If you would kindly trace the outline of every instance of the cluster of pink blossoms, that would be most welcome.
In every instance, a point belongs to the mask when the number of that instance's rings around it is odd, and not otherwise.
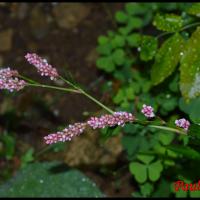
[[[153,118],[155,115],[153,111],[155,110],[150,106],[148,106],[144,104],[143,107],[144,108],[140,111],[148,118]]]
[[[116,125],[125,126],[123,125],[127,122],[133,122],[135,118],[131,113],[123,112],[115,112],[113,115],[109,114],[104,115],[98,118],[99,117],[92,117],[85,123],[75,123],[74,125],[70,125],[62,131],[55,133],[49,135],[44,137],[46,144],[50,144],[54,143],[59,142],[71,141],[72,138],[79,135],[83,132],[87,125],[94,129],[97,128],[105,128],[106,126],[111,127]]]
[[[36,67],[38,71],[41,75],[42,76],[49,76],[51,80],[54,80],[59,76],[57,71],[55,67],[54,69],[50,64],[48,64],[47,60],[40,57],[37,54],[33,53],[27,53],[25,56],[25,57],[28,62]]]
[[[175,124],[179,127],[180,127],[186,130],[187,131],[190,125],[190,122],[187,120],[183,118],[182,119],[176,120],[175,119]]]
[[[140,111],[148,118],[156,117],[155,116],[155,115],[153,111],[153,108],[150,106],[148,106],[144,104],[143,107],[144,108]],[[180,127],[186,130],[187,131],[189,129],[190,123],[189,121],[183,118],[181,119],[175,120],[175,122],[176,126]]]
[[[22,89],[26,86],[26,82],[23,80],[21,80],[17,77],[15,76],[18,76],[18,72],[15,70],[11,70],[8,66],[8,68],[1,69],[0,72],[0,89],[6,89],[10,91],[11,92],[15,91],[14,90],[18,91]]]

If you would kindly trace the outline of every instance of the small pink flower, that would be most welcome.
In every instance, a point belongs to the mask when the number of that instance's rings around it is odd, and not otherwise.
[[[182,119],[176,120],[175,121],[176,126],[183,128],[187,131],[190,125],[190,122],[187,120],[183,118]]]
[[[130,122],[134,121],[135,117],[130,113],[124,112],[120,111],[122,112],[115,112],[113,115],[109,114],[104,115],[98,118],[99,117],[91,117],[87,122],[88,125],[94,129],[99,128],[105,128],[106,126],[111,127],[118,125],[123,126],[126,122]]]
[[[73,125],[69,125],[67,129],[66,127],[63,131],[58,131],[60,132],[50,134],[44,137],[46,145],[47,144],[51,144],[59,142],[71,141],[72,138],[79,135],[83,132],[86,127],[86,123],[76,123]]]
[[[42,76],[49,76],[51,80],[53,80],[57,78],[59,76],[57,71],[55,67],[54,69],[50,64],[48,64],[47,60],[40,57],[37,54],[33,53],[27,53],[25,57],[28,62],[36,67],[38,71],[41,75]]]
[[[140,111],[148,118],[153,118],[155,115],[153,111],[155,110],[150,106],[148,106],[144,104],[143,107],[144,108]]]

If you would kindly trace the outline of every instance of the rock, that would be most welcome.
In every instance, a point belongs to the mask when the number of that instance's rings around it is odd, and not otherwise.
[[[0,51],[4,51],[3,52],[11,50],[12,46],[12,44],[13,30],[11,29],[6,29],[8,30],[1,31],[0,34]]]
[[[86,130],[84,134],[80,135],[79,137],[73,138],[73,140],[68,143],[68,145],[67,149],[64,153],[64,160],[69,166],[74,167],[84,165],[105,165],[114,164],[117,160],[122,151],[121,138],[121,136],[119,135],[115,137],[110,138],[104,143],[100,144],[100,140],[99,133],[98,131],[92,131]]]
[[[87,5],[82,4],[84,3],[59,3],[53,7],[53,13],[56,19],[56,21],[59,27],[67,29],[74,29],[81,21],[87,17],[90,11],[90,7]]]

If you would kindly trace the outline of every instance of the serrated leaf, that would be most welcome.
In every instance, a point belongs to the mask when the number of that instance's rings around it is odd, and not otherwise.
[[[120,23],[126,23],[126,22],[128,19],[128,17],[126,13],[122,11],[118,11],[117,13],[116,11],[115,17],[116,21]]]
[[[66,165],[61,165],[61,163],[55,162],[46,162],[42,163],[38,163],[30,164],[26,167],[18,172],[15,177],[10,180],[5,184],[0,186],[0,196],[3,197],[102,197],[104,196],[93,182],[83,174],[77,170],[71,170],[66,167]]]
[[[193,3],[192,5],[187,11],[188,14],[194,15],[198,17],[200,17],[200,3]]]
[[[158,51],[155,57],[155,62],[152,68],[151,73],[151,78],[154,85],[156,85],[160,83],[165,80],[168,76],[172,74],[172,73],[175,69],[181,57],[181,52],[183,49],[184,41],[180,34],[176,33],[171,37],[166,40]]]
[[[181,92],[184,98],[189,99],[193,98],[199,95],[200,95],[200,27],[198,27],[193,33],[190,38],[187,42],[183,54],[181,61],[180,70],[180,86]]]
[[[158,42],[156,38],[151,36],[144,35],[143,37],[142,35],[140,50],[140,56],[141,60],[148,61],[150,60],[155,56],[158,44]]]
[[[147,179],[147,167],[144,165],[140,163],[136,162],[131,162],[129,166],[130,171],[134,176],[136,180],[140,183],[144,183]]]
[[[98,59],[96,63],[98,68],[102,69],[107,72],[109,72],[107,73],[111,72],[115,70],[115,65],[112,59],[112,57],[102,57]]]
[[[157,181],[160,177],[161,173],[163,169],[163,167],[160,160],[159,160],[155,162],[150,164],[148,167],[149,179],[152,181]]]
[[[156,26],[157,29],[164,31],[171,32],[178,31],[182,28],[183,24],[183,20],[182,20],[181,16],[180,16],[173,14],[167,14],[163,15],[159,14],[156,14],[155,19],[154,17],[153,25]]]

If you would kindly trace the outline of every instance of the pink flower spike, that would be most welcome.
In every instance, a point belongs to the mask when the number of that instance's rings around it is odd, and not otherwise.
[[[144,108],[140,111],[148,118],[152,118],[156,116],[155,115],[153,111],[155,110],[150,106],[148,106],[144,104],[143,107]]]
[[[189,129],[190,123],[189,121],[183,118],[182,119],[176,120],[175,121],[176,126],[180,127],[186,130],[187,131]]]
[[[9,79],[0,79],[0,89],[6,89],[10,91],[11,92],[15,91],[14,90],[18,91],[22,89],[26,86],[27,83],[23,80],[19,80],[18,78],[11,78]]]
[[[11,70],[8,66],[7,68],[0,69],[0,79],[4,79],[4,80],[12,77],[15,76],[20,75],[17,73],[19,72],[15,70]]]
[[[67,129],[66,127],[63,131],[56,132],[58,133],[53,133],[46,136],[44,138],[46,144],[51,144],[59,142],[71,141],[72,138],[79,135],[83,132],[86,127],[86,123],[76,123],[73,125],[69,125]]]
[[[125,112],[119,111],[121,112],[115,112],[113,115],[109,114],[104,115],[98,118],[99,117],[91,117],[87,122],[88,125],[94,129],[99,128],[105,128],[106,126],[111,127],[118,125],[123,127],[126,122],[133,122],[135,118],[131,113]]]
[[[42,76],[49,76],[51,80],[54,80],[59,76],[57,71],[55,67],[54,69],[50,64],[48,64],[47,60],[40,57],[37,54],[33,53],[27,53],[25,56],[25,57],[28,62],[36,67],[38,71],[41,75]]]
[[[18,91],[22,89],[26,86],[27,83],[23,80],[18,79],[18,77],[15,77],[19,75],[19,74],[16,70],[12,70],[8,67],[9,68],[0,69],[0,89],[5,89],[11,91],[9,92],[13,92],[14,90]]]

